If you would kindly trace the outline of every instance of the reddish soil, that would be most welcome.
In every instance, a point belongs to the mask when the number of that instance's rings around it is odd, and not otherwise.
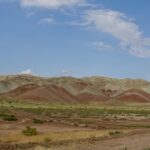
[[[51,102],[59,102],[76,103],[80,103],[109,102],[112,100],[115,102],[119,101],[120,102],[127,102],[127,103],[131,102],[142,103],[146,103],[150,102],[150,94],[147,93],[142,90],[138,89],[134,89],[126,91],[121,94],[114,97],[111,97],[112,93],[115,93],[115,95],[117,91],[113,91],[109,90],[106,91],[102,90],[96,94],[92,93],[92,91],[87,92],[81,91],[88,86],[86,83],[82,82],[76,82],[71,86],[75,89],[72,89],[71,91],[66,89],[65,87],[52,84],[47,85],[43,85],[29,84],[22,86],[16,89],[4,94],[1,94],[0,97],[11,98],[11,99],[26,100],[40,101]],[[76,94],[74,94],[71,92],[73,90],[77,92]]]
[[[124,102],[134,102],[141,103],[150,102],[150,94],[147,93],[141,90],[130,90],[128,91],[127,91],[116,97],[114,99]]]
[[[55,102],[62,102],[77,103],[75,102],[82,103],[87,103],[92,101],[93,102],[107,101],[107,97],[103,95],[96,95],[88,93],[83,93],[78,95],[74,95],[70,93],[65,89],[63,87],[52,85],[45,85],[41,86],[30,84],[32,85],[26,85],[18,88],[5,94],[2,94],[1,97],[4,97],[16,99],[21,100],[19,99],[28,100],[40,101]],[[83,86],[87,86],[80,83],[79,83],[75,86],[82,86],[79,88],[83,88]]]
[[[59,102],[65,102],[63,101],[70,102],[74,102],[76,101],[74,96],[72,95],[67,91],[64,88],[53,85],[45,85],[41,86],[35,85],[27,85],[20,87],[12,91],[2,95],[2,97],[6,97],[16,99],[30,100],[41,101],[47,101],[52,102],[50,101]]]
[[[108,98],[106,96],[102,95],[95,95],[88,93],[82,93],[78,95],[77,94],[77,99],[79,99],[80,103],[90,103],[92,99],[92,102],[104,102],[108,100]]]
[[[80,103],[105,102],[112,101],[117,102],[117,100],[121,102],[138,102],[142,103],[146,102],[150,102],[150,91],[149,93],[150,86],[150,82],[144,80],[138,79],[137,80],[131,79],[118,79],[102,77],[77,78],[69,77],[47,78],[40,77],[27,75],[15,75],[13,76],[0,76],[0,97],[4,97],[13,99],[26,100],[40,101],[51,102],[61,102],[76,103]]]

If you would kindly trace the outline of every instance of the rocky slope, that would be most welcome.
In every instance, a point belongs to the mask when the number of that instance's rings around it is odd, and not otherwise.
[[[99,102],[103,102],[111,100],[125,102],[150,102],[150,82],[144,80],[138,79],[135,80],[131,79],[118,79],[102,77],[75,78],[71,77],[46,78],[27,75],[18,75],[14,76],[0,76],[0,97],[5,97],[14,99],[25,100],[43,101],[56,102],[69,102],[86,103]]]

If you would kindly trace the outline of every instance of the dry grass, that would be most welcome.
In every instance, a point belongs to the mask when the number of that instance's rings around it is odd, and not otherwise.
[[[85,139],[93,137],[98,138],[102,137],[109,136],[109,134],[110,130],[105,130],[101,131],[99,130],[95,130],[93,131],[75,131],[63,132],[59,133],[61,132],[55,132],[46,134],[42,134],[42,133],[38,135],[30,137],[27,137],[20,133],[21,134],[17,134],[9,135],[4,137],[0,137],[0,141],[3,142],[21,143],[30,143],[28,142],[35,143],[41,143],[45,142],[45,139],[50,139],[51,142],[55,142],[68,141],[75,141],[83,139]],[[124,131],[124,133],[128,132],[130,131]]]

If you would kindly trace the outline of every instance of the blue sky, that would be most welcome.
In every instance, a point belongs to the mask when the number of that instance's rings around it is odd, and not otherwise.
[[[150,0],[70,0],[0,0],[0,74],[10,74],[29,73],[42,76],[75,76],[79,77],[88,76],[106,76],[120,78],[142,78],[150,80],[150,32],[149,28],[150,24],[150,8],[149,10]]]

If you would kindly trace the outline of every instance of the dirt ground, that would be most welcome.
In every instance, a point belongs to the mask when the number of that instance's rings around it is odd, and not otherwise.
[[[150,147],[150,132],[148,131],[149,133],[138,133],[133,135],[122,137],[109,139],[97,141],[95,142],[84,142],[74,143],[67,146],[56,147],[48,148],[44,148],[40,146],[38,146],[33,150],[146,150],[143,148],[148,148]]]
[[[112,117],[112,116],[105,118],[98,117],[96,118],[56,118],[42,117],[47,121],[42,124],[37,124],[33,123],[33,118],[39,118],[40,116],[27,113],[20,111],[21,112],[14,112],[18,119],[17,121],[5,121],[0,118],[0,150],[148,150],[143,148],[150,147],[150,119],[147,115],[146,117],[140,116],[122,116]],[[22,133],[26,126],[30,126],[36,128],[40,134],[36,136],[30,137],[25,137]],[[123,131],[123,135],[115,137],[109,135],[109,132],[113,130],[118,131]],[[47,139],[48,136],[52,143],[48,143],[48,147],[42,146],[38,146],[43,144]],[[25,144],[23,148],[16,148],[15,144]],[[35,142],[35,145],[30,146],[29,142]],[[59,142],[63,144],[53,144]],[[67,141],[67,144],[62,143],[65,142]],[[90,139],[91,137],[96,139]]]
[[[36,125],[32,123],[25,123],[15,122],[17,123],[9,122],[0,122],[0,134],[1,136],[5,136],[12,135],[17,133],[21,133],[22,130],[25,129],[26,126],[31,126],[37,129],[40,133],[44,134],[52,132],[59,132],[76,131],[81,131],[81,130],[83,131],[90,130],[90,129],[78,127],[68,126],[70,125],[65,125],[57,123],[47,123],[40,125],[41,124],[37,125]]]

